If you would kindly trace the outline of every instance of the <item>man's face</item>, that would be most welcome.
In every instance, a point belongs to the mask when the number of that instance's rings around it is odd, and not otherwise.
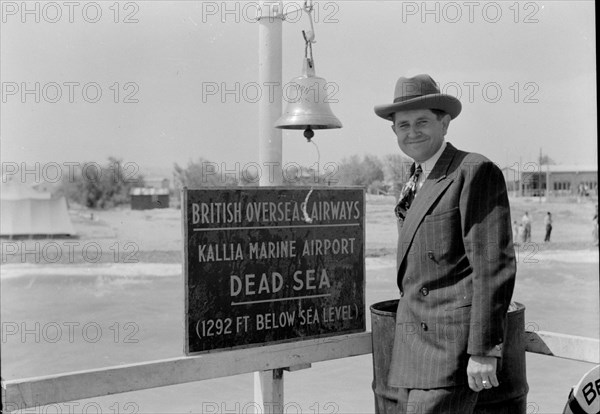
[[[451,118],[448,114],[438,120],[435,114],[427,108],[423,110],[415,110],[396,112],[392,128],[396,135],[399,147],[405,154],[418,162],[422,162],[432,157],[442,145]]]

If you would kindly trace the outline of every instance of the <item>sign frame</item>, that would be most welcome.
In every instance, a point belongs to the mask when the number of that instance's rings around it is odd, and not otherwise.
[[[192,189],[185,186],[182,190],[181,204],[182,216],[182,231],[184,244],[182,266],[184,278],[184,327],[185,331],[184,342],[184,354],[189,356],[251,348],[255,348],[278,344],[325,338],[333,338],[366,331],[366,260],[366,189],[361,186],[328,187],[324,186],[297,186],[292,187],[286,186],[273,186],[271,187],[216,187],[198,188]],[[361,317],[358,322],[361,326],[340,331],[321,333],[259,342],[255,342],[203,350],[191,350],[190,343],[190,277],[189,273],[190,249],[190,225],[188,221],[189,214],[188,210],[189,196],[189,191],[208,191],[256,194],[270,192],[301,192],[305,195],[304,202],[308,200],[312,192],[316,191],[321,192],[325,191],[340,194],[347,190],[360,191],[359,200],[361,204],[359,223],[362,228],[359,233],[361,238],[360,255],[356,263],[361,267],[355,270],[362,278],[359,295],[362,302],[360,307],[355,304],[356,315]],[[256,228],[265,227],[257,224]],[[224,228],[233,227],[225,225]],[[317,225],[311,225],[318,229]]]

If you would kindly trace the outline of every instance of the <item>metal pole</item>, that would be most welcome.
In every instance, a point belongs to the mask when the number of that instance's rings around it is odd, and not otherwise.
[[[551,186],[549,185],[551,184],[550,179],[549,163],[547,164],[546,165],[546,202],[550,201],[549,200]]]
[[[259,104],[259,163],[261,171],[259,186],[277,186],[282,184],[282,130],[274,128],[275,121],[281,116],[282,108],[282,39],[283,5],[282,1],[269,1],[261,0],[260,5],[259,28],[259,84],[263,91]],[[261,408],[257,407],[257,412],[278,414],[283,412],[283,373],[282,369],[254,372],[254,400]]]
[[[538,173],[538,179],[539,189],[538,187],[539,193],[539,203],[543,202],[542,201],[542,149],[540,146]]]
[[[260,2],[261,15],[259,22],[259,84],[262,89],[262,94],[259,104],[259,162],[261,170],[259,186],[272,186],[281,185],[283,181],[282,172],[282,131],[273,126],[281,115],[282,107],[282,21],[283,3],[279,1],[264,1]]]

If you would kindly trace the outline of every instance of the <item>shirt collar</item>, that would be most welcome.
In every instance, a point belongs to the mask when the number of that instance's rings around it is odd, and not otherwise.
[[[445,139],[442,144],[436,153],[432,157],[425,161],[421,163],[416,163],[421,166],[423,172],[422,173],[419,181],[424,181],[428,176],[430,174],[441,155],[445,149],[447,145]]]

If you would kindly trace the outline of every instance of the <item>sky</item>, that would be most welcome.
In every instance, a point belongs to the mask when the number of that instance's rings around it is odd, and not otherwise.
[[[258,23],[253,19],[257,2],[152,1],[114,2],[110,1],[44,2],[2,1],[0,72],[2,91],[0,114],[1,158],[3,167],[27,164],[105,162],[109,156],[115,156],[143,171],[171,172],[173,163],[184,165],[201,157],[230,170],[258,161]],[[341,129],[315,132],[316,147],[307,143],[300,130],[283,132],[283,162],[310,165],[336,162],[356,154],[381,156],[400,152],[389,123],[373,114],[373,106],[393,101],[394,86],[398,77],[429,73],[444,91],[459,98],[464,106],[461,115],[451,122],[446,139],[460,149],[482,153],[500,165],[518,166],[537,159],[541,150],[558,164],[597,165],[595,28],[594,1],[477,2],[322,1],[314,3],[314,55],[316,74],[332,85],[331,109],[344,125]],[[307,14],[298,14],[299,2],[284,2],[285,11],[291,12],[283,25],[283,83],[301,74],[304,46],[301,30],[311,30]]]

